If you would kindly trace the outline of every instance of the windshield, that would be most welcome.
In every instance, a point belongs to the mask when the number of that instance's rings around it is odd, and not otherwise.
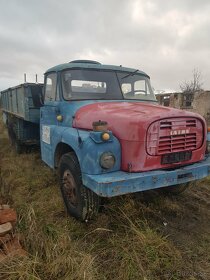
[[[141,100],[156,100],[154,96],[153,92],[151,88],[149,78],[134,72],[129,72],[106,71],[86,69],[74,69],[70,70],[62,71],[62,81],[63,95],[66,100],[78,100],[93,99],[98,100],[103,99],[110,100],[136,99]]]

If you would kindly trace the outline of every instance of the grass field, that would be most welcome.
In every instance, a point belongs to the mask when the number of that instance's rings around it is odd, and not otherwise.
[[[67,215],[60,194],[57,175],[41,161],[39,151],[17,155],[9,144],[6,131],[1,122],[0,127],[0,203],[9,203],[17,209],[19,219],[16,230],[20,234],[23,247],[29,252],[28,257],[11,259],[4,263],[0,264],[0,279],[42,279],[46,280],[63,279],[77,280],[84,279],[90,280],[99,279],[133,280],[196,279],[210,279],[210,179],[202,180],[178,197],[170,197],[162,196],[157,192],[151,191],[131,196],[117,197],[106,202],[97,219],[88,223],[81,223]]]

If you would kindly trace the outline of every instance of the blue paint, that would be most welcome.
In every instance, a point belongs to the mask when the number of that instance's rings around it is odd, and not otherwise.
[[[15,117],[24,119],[26,121],[33,123],[39,124],[39,109],[41,105],[40,100],[43,84],[25,83],[8,89],[1,92],[2,107],[3,111],[15,116]]]
[[[109,197],[118,196],[124,194],[133,193],[153,189],[164,187],[171,186],[188,182],[206,177],[210,174],[210,155],[204,161],[187,166],[177,169],[169,171],[163,170],[159,170],[147,172],[137,173],[130,173],[119,171],[101,175],[90,175],[84,174],[82,175],[83,183],[86,186],[94,192],[103,197]]]
[[[90,134],[90,138],[96,143],[102,143],[113,142],[113,135],[111,131],[106,131],[109,133],[110,139],[107,141],[103,141],[102,137],[102,133],[104,132],[99,132],[91,131]]]
[[[70,63],[66,63],[55,66],[47,70],[45,74],[47,74],[53,72],[57,72],[59,73],[64,70],[69,69],[87,69],[106,70],[123,72],[129,72],[131,73],[136,72],[147,77],[150,77],[144,72],[136,69],[119,66],[113,65],[106,65],[98,63],[99,64],[85,63],[76,63],[68,62]]]
[[[39,133],[40,111],[40,107],[41,105],[40,100],[43,84],[25,83],[8,89],[1,92],[2,107],[4,118],[5,123],[10,129],[13,133],[13,137],[15,141],[21,144],[39,144],[40,135]]]
[[[56,147],[61,143],[66,144],[73,149],[76,154],[79,161],[82,173],[87,174],[101,174],[115,171],[120,170],[121,155],[120,150],[120,146],[119,142],[116,137],[112,136],[112,141],[103,142],[97,143],[90,137],[91,132],[82,130],[78,130],[74,128],[70,127],[69,128],[53,125],[49,125],[50,129],[50,144],[45,143],[44,141],[41,141],[41,150],[42,158],[50,167],[55,168],[55,160],[54,162]],[[112,169],[106,170],[102,169],[99,163],[100,156],[105,152],[109,152],[113,153],[116,159],[116,163]],[[41,125],[41,138],[43,134],[43,125]],[[78,135],[81,139],[81,144],[78,140]]]
[[[41,150],[42,160],[48,164],[51,168],[55,168],[55,153],[57,146],[61,143],[67,144],[76,154],[79,161],[82,173],[89,174],[101,174],[120,170],[121,156],[121,151],[120,144],[117,138],[113,136],[110,131],[110,141],[100,141],[101,133],[99,132],[88,131],[72,128],[73,118],[78,109],[87,104],[93,103],[93,101],[88,101],[71,101],[73,102],[63,101],[45,102],[45,106],[41,107],[41,117],[40,121],[41,125],[40,129],[41,139]],[[116,162],[113,168],[108,170],[102,169],[99,163],[100,156],[105,152],[109,152],[113,153],[116,159]],[[43,130],[43,126],[49,127],[50,131],[50,145],[42,141]],[[57,121],[57,115],[62,115],[63,121],[61,122]],[[79,142],[79,138],[81,138],[81,143]]]

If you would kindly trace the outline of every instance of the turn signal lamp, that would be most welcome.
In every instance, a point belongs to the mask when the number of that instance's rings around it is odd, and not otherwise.
[[[57,117],[57,121],[62,122],[63,120],[63,119],[62,115],[57,115],[56,119]]]
[[[207,130],[208,133],[210,133],[210,127],[208,127]]]
[[[105,133],[102,133],[101,137],[103,141],[108,141],[110,138],[110,134],[107,132],[103,132]]]

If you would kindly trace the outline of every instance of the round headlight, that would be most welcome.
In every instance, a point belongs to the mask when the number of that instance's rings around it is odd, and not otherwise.
[[[100,158],[100,163],[101,167],[105,169],[109,169],[113,168],[114,165],[116,160],[115,159],[114,155],[110,152],[106,152],[102,154]]]

